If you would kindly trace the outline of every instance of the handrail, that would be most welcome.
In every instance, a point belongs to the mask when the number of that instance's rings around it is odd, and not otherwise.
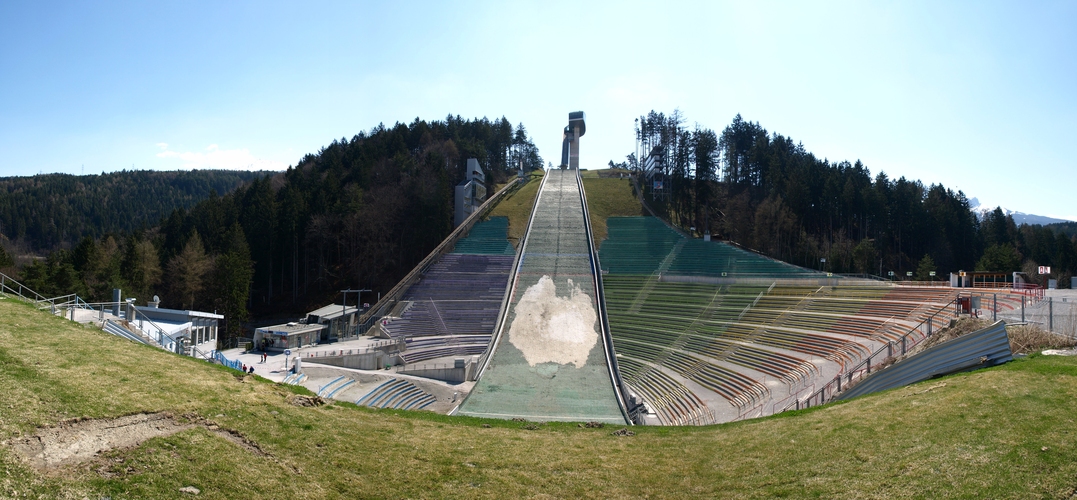
[[[196,346],[192,345],[191,348],[191,357],[202,358],[200,359],[208,360],[212,359],[212,353],[207,353],[203,351]]]
[[[213,350],[213,359],[223,365],[238,371],[241,370],[241,362],[238,360],[230,360],[225,357],[221,352],[217,350]]]
[[[45,297],[26,286],[3,273],[0,273],[0,293],[5,289],[11,290],[11,292],[26,300],[32,301],[36,304],[38,301],[47,300]],[[16,290],[7,284],[7,280],[19,286],[19,290]],[[22,292],[25,291],[33,294],[35,298],[26,297]]]
[[[380,351],[384,347],[399,346],[402,341],[394,339],[377,342],[366,347],[360,347],[344,349],[337,349],[317,351],[306,351],[298,352],[296,355],[305,359],[310,358],[332,357],[343,356],[367,354]]]
[[[607,366],[617,401],[623,416],[630,426],[634,424],[629,414],[629,410],[624,393],[623,380],[620,374],[607,317],[599,257],[594,242],[588,206],[581,175],[579,170],[576,170],[576,177],[582,208],[584,223],[584,229],[586,234],[592,274],[592,281],[595,291],[596,308],[604,348],[607,360]]]
[[[793,402],[776,413],[787,411],[791,409],[801,409],[824,404],[832,399],[843,390],[842,385],[842,377],[846,379],[845,383],[846,389],[852,384],[854,375],[859,375],[858,381],[871,372],[871,361],[886,352],[881,364],[885,364],[886,360],[894,358],[894,350],[899,344],[901,348],[900,355],[904,355],[907,351],[929,337],[934,333],[934,323],[938,316],[950,310],[950,306],[953,304],[956,316],[956,304],[959,297],[954,297],[951,301],[928,317],[922,320],[900,337],[899,341],[890,341],[873,352],[859,363],[851,368],[838,373],[833,379],[807,397],[802,402],[800,398],[794,398]],[[908,341],[914,333],[920,333],[925,326],[927,331],[919,340],[909,343]],[[818,398],[817,404],[812,402]]]
[[[163,346],[162,338],[166,338],[174,344],[179,345],[179,343],[176,338],[168,334],[156,323],[143,313],[142,313],[132,306],[134,319],[141,321],[144,323],[147,322],[157,330],[158,337],[157,338],[157,342]],[[143,320],[137,317],[142,314]]]

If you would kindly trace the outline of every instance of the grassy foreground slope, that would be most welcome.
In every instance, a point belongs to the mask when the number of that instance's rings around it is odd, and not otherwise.
[[[635,428],[636,436],[612,436],[612,428],[582,428],[572,424],[532,424],[362,409],[339,403],[313,408],[289,405],[290,389],[188,358],[181,358],[48,316],[12,299],[0,299],[0,442],[0,498],[177,498],[181,487],[196,486],[201,498],[526,497],[832,497],[851,498],[939,497],[997,498],[1068,497],[1077,483],[1077,360],[1042,355],[983,371],[949,377],[840,404],[759,420],[701,428]],[[72,417],[110,418],[134,413],[160,411],[205,417],[255,443],[266,455],[257,454],[201,427],[105,454],[87,463],[49,471],[34,470],[12,451],[9,441]]]

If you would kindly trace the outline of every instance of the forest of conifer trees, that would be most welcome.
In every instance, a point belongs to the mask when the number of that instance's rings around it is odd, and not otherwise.
[[[59,249],[17,271],[0,259],[0,268],[19,276],[23,283],[45,295],[76,293],[88,300],[109,300],[114,287],[143,303],[156,294],[168,308],[214,310],[225,315],[228,334],[235,337],[252,310],[257,315],[292,315],[340,298],[339,289],[373,289],[362,301],[375,302],[377,292],[387,291],[453,230],[453,186],[463,179],[466,158],[477,158],[487,173],[490,189],[522,168],[542,168],[543,161],[522,124],[515,127],[507,120],[467,120],[450,116],[443,121],[428,122],[417,119],[408,125],[383,126],[332,142],[315,154],[309,154],[283,173],[263,175],[221,196],[215,191],[191,208],[176,208],[156,226],[84,237],[70,249]]]
[[[227,335],[238,336],[247,317],[289,317],[340,298],[340,289],[371,289],[361,300],[374,303],[453,230],[453,186],[463,179],[466,158],[477,158],[487,173],[490,189],[522,168],[542,168],[543,161],[522,124],[514,126],[505,118],[468,120],[450,116],[443,120],[383,126],[335,141],[281,173],[259,174],[233,189],[234,177],[220,177],[222,191],[203,184],[209,196],[185,206],[184,197],[161,189],[161,198],[177,205],[156,224],[109,225],[76,206],[58,218],[41,217],[35,227],[68,227],[68,232],[33,235],[6,223],[0,248],[0,270],[47,296],[77,293],[88,300],[109,300],[114,287],[142,303],[159,294],[165,307],[216,311],[226,315]],[[680,112],[667,115],[653,111],[637,121],[638,153],[619,165],[663,181],[663,190],[655,191],[653,182],[642,182],[644,199],[669,221],[699,235],[703,232],[802,266],[834,272],[904,277],[910,271],[918,281],[959,270],[1024,271],[1034,277],[1037,265],[1051,265],[1060,286],[1067,286],[1077,262],[1074,225],[1018,226],[1000,208],[977,217],[963,192],[900,177],[895,180],[880,172],[874,175],[860,162],[820,160],[799,143],[738,116],[719,133],[698,125],[689,131]],[[61,190],[36,177],[0,181],[25,201],[29,193],[57,193]],[[55,194],[48,203],[18,205],[10,194],[0,204],[0,221],[12,214],[37,214],[59,202]],[[17,267],[11,248],[45,247],[52,243],[48,256]],[[74,179],[86,185],[120,185],[143,174],[126,172],[101,179]]]
[[[1053,275],[1066,287],[1077,263],[1074,239],[1061,228],[1023,225],[1019,227],[1000,208],[983,215],[982,222],[971,209],[965,194],[938,184],[928,185],[901,177],[893,180],[881,171],[873,177],[862,162],[834,162],[816,157],[801,144],[738,116],[719,134],[705,128],[688,129],[679,110],[667,115],[653,111],[637,120],[636,133],[639,154],[630,154],[621,167],[654,171],[650,182],[643,182],[646,197],[669,220],[687,230],[694,227],[699,235],[705,231],[768,255],[806,267],[841,273],[859,273],[886,276],[892,271],[903,279],[908,271],[921,281],[930,279],[929,271],[936,271],[940,278],[957,270],[1024,271],[1035,278],[1037,265],[1052,265]],[[656,192],[654,180],[662,180],[662,189]]]

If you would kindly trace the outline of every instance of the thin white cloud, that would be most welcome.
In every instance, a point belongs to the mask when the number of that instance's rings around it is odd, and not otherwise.
[[[237,149],[223,150],[216,144],[210,144],[201,152],[181,152],[169,150],[168,144],[162,142],[155,145],[162,150],[155,155],[159,158],[179,160],[183,162],[182,169],[216,169],[239,170],[285,170],[288,166],[283,162],[259,158],[245,148]]]

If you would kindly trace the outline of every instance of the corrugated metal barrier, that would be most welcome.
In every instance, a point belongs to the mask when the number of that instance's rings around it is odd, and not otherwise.
[[[1013,360],[1004,321],[998,321],[989,327],[942,343],[882,370],[872,374],[851,388],[837,395],[836,399],[845,400],[867,394],[899,387],[948,374],[1001,364]]]

